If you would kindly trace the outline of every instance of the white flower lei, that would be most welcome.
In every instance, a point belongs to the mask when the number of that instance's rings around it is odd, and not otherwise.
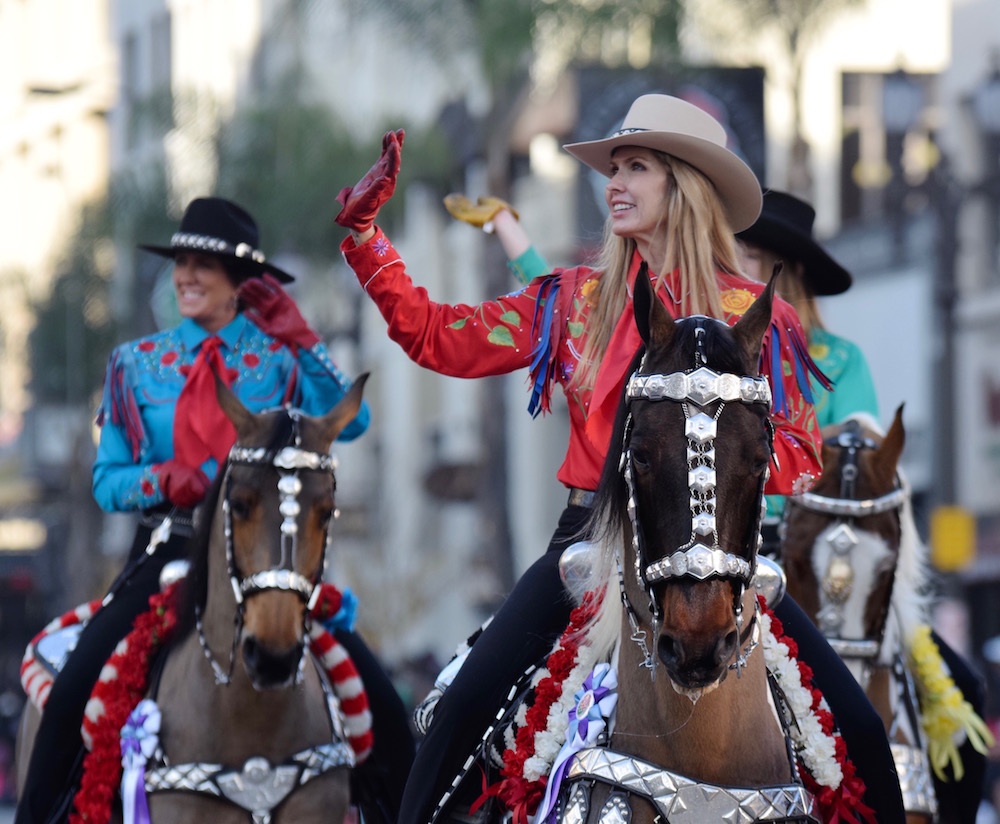
[[[762,642],[767,668],[778,682],[787,702],[785,722],[795,747],[796,755],[819,785],[834,789],[840,787],[844,777],[842,768],[836,754],[836,741],[834,736],[826,733],[813,707],[812,691],[804,685],[798,663],[790,654],[789,647],[774,636],[770,615],[764,610],[761,614]],[[829,707],[825,698],[820,699],[819,708],[829,713]]]
[[[576,703],[575,694],[593,669],[597,659],[588,643],[584,640],[578,648],[577,662],[561,686],[560,697],[550,707],[545,728],[537,732],[534,737],[534,754],[525,761],[523,773],[525,780],[536,781],[548,774],[563,744],[569,722],[569,713]],[[548,669],[539,669],[537,676],[539,681],[548,675]]]

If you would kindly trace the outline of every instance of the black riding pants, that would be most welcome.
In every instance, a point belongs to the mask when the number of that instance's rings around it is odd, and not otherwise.
[[[111,588],[115,593],[113,600],[94,615],[81,633],[77,644],[51,688],[34,743],[25,785],[17,806],[15,824],[46,824],[65,820],[82,763],[83,747],[80,732],[85,707],[102,668],[120,640],[129,632],[136,617],[148,608],[148,598],[159,590],[159,574],[166,563],[182,556],[187,540],[186,536],[174,535],[148,558],[143,551],[149,541],[151,530],[147,527],[139,527],[129,556],[131,560]]]
[[[562,550],[577,539],[590,510],[580,507],[566,507],[546,553],[525,572],[492,621],[472,647],[467,660],[437,704],[430,729],[419,746],[403,798],[399,824],[425,824],[469,754],[473,752],[516,679],[547,652],[568,623],[572,605],[559,577],[558,562]],[[879,824],[901,824],[905,818],[892,758],[882,722],[850,672],[816,628],[791,599],[785,597],[776,614],[799,645],[800,657],[813,669],[817,686],[824,692],[839,724],[850,755],[867,786],[865,802],[874,809]]]
[[[976,751],[968,739],[958,748],[964,771],[962,781],[955,781],[950,768],[946,768],[945,773],[949,780],[935,783],[939,809],[953,811],[956,820],[971,823],[976,821],[979,803],[982,798],[987,766],[987,756]],[[931,633],[957,687],[981,718],[984,713],[986,697],[985,678],[976,671],[936,633]]]
[[[423,824],[428,821],[438,803],[470,753],[474,751],[512,685],[524,671],[547,653],[568,624],[573,605],[561,582],[557,565],[562,551],[576,540],[590,511],[585,507],[567,507],[561,517],[547,552],[523,574],[490,623],[472,646],[467,659],[435,707],[432,724],[418,748],[404,793],[398,824]]]

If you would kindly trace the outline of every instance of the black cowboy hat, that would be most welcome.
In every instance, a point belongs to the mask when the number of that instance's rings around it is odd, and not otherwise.
[[[206,197],[193,199],[186,209],[177,232],[172,236],[170,246],[140,244],[139,248],[173,259],[179,251],[192,251],[215,255],[225,261],[228,270],[241,280],[269,273],[283,283],[294,282],[294,277],[266,260],[264,253],[258,248],[259,234],[256,222],[246,211],[233,202],[217,197]]]
[[[770,190],[764,192],[762,212],[756,222],[749,228],[737,234],[737,238],[768,250],[791,261],[798,261],[803,264],[805,282],[815,295],[833,295],[845,292],[852,285],[852,278],[849,272],[837,263],[815,240],[812,233],[815,211],[811,205],[793,195],[780,191]]]

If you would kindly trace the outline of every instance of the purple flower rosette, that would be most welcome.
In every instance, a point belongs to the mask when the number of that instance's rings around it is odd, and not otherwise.
[[[123,770],[121,784],[121,793],[123,809],[123,824],[151,824],[144,784],[145,766],[157,751],[161,721],[161,714],[155,702],[144,698],[130,714],[120,733],[120,742]]]
[[[555,820],[556,803],[561,783],[574,755],[581,750],[596,745],[601,734],[612,720],[617,702],[617,674],[615,669],[607,663],[601,663],[595,667],[575,694],[575,703],[568,713],[569,721],[566,732],[566,741],[555,758],[543,799],[534,818],[535,824],[553,824]]]

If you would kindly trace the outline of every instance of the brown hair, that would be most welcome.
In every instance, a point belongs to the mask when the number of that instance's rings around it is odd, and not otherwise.
[[[776,262],[782,261],[783,267],[776,284],[777,291],[782,298],[793,307],[798,315],[807,339],[811,336],[813,328],[825,329],[814,294],[805,281],[803,264],[798,261],[787,259],[769,249],[762,247],[755,243],[760,258],[760,271],[763,277],[769,278]]]
[[[702,314],[721,318],[723,313],[716,271],[740,273],[733,232],[712,183],[699,171],[686,162],[660,152],[651,151],[668,172],[668,193],[666,209],[660,220],[666,236],[666,251],[663,269],[657,273],[656,288],[660,287],[675,269],[679,270],[680,294],[675,295],[681,315]],[[596,287],[590,294],[591,308],[588,320],[588,335],[574,380],[578,387],[591,388],[613,332],[628,299],[627,276],[636,247],[635,240],[615,236],[609,216],[605,224],[603,248],[595,264],[599,274]]]

